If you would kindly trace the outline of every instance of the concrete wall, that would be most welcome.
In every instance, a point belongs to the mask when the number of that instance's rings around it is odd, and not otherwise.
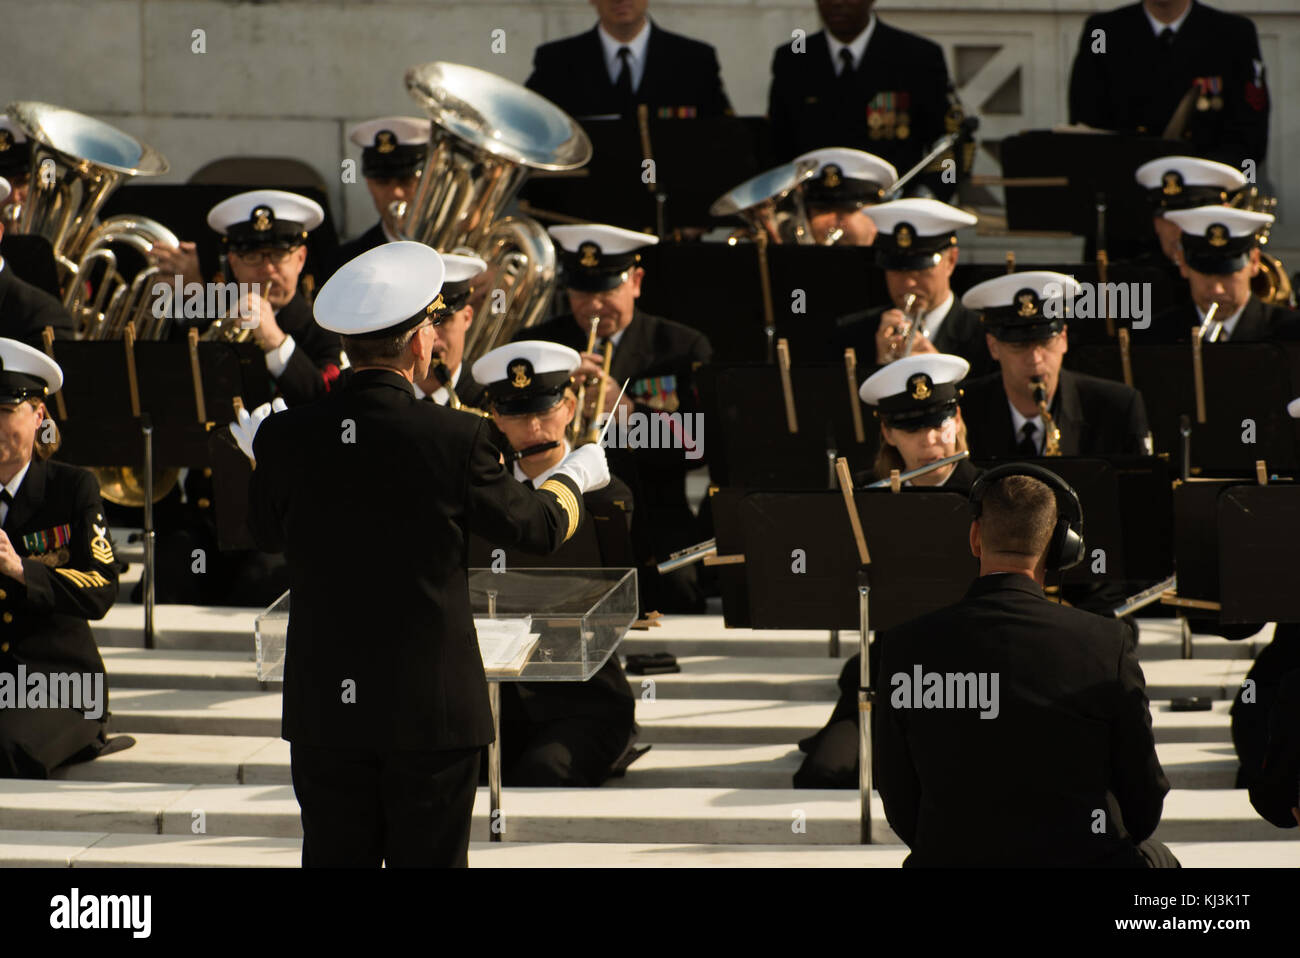
[[[12,99],[46,100],[104,118],[154,145],[172,161],[168,180],[182,181],[210,159],[233,154],[291,155],[311,163],[332,185],[334,210],[346,234],[356,234],[374,220],[365,185],[340,183],[341,161],[356,155],[343,135],[349,124],[375,115],[420,112],[403,88],[406,67],[436,58],[471,64],[520,82],[526,78],[536,44],[589,28],[595,17],[585,0],[517,0],[513,2],[430,0],[371,0],[363,2],[172,0],[0,0],[0,18],[7,40],[0,64],[0,106]],[[880,0],[877,12],[894,25],[924,34],[943,46],[968,110],[983,113],[981,137],[993,139],[1026,129],[1065,121],[1068,73],[1080,27],[1088,13],[1118,5],[1112,0]],[[652,0],[651,12],[665,27],[711,42],[717,47],[728,92],[738,113],[763,113],[772,51],[797,29],[819,29],[814,0]],[[1252,16],[1259,30],[1273,98],[1269,170],[1281,200],[1277,247],[1300,246],[1300,186],[1285,175],[1300,156],[1300,8],[1295,0],[1219,0],[1216,6]],[[206,53],[193,52],[193,31],[204,30]],[[505,52],[492,51],[493,30],[504,30]],[[976,172],[998,172],[985,157]]]

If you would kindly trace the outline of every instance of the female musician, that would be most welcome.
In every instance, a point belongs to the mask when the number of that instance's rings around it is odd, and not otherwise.
[[[0,777],[46,778],[52,770],[65,763],[84,760],[134,744],[127,736],[106,742],[107,694],[104,666],[86,620],[103,618],[117,596],[117,569],[96,481],[87,470],[48,460],[60,441],[44,400],[63,386],[60,366],[39,351],[11,339],[0,340],[0,623]]]
[[[946,354],[922,354],[902,358],[882,368],[863,383],[859,397],[873,408],[881,423],[882,444],[873,465],[878,479],[888,478],[891,470],[910,471],[967,450],[966,433],[957,402],[959,391],[957,385],[971,368],[961,357]],[[860,681],[860,655],[849,657],[839,677],[840,697],[826,726],[799,744],[807,756],[793,779],[795,788],[857,787],[858,783],[858,689]],[[921,489],[942,489],[967,495],[979,471],[966,458],[909,480],[904,484]]]

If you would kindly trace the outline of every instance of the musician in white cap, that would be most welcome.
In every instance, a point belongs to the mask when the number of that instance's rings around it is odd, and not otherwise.
[[[0,336],[20,341],[37,348],[42,347],[42,331],[47,326],[52,327],[56,339],[73,339],[76,333],[74,320],[57,298],[17,275],[6,259],[0,255]],[[7,179],[0,177],[0,209],[11,194],[11,185]],[[5,230],[4,221],[0,218],[0,240],[4,237]]]
[[[1135,179],[1147,192],[1152,207],[1153,227],[1165,259],[1176,266],[1181,262],[1180,240],[1182,231],[1176,222],[1166,217],[1167,213],[1203,206],[1227,204],[1233,194],[1245,187],[1248,181],[1239,169],[1224,163],[1188,156],[1166,156],[1146,162],[1135,171]]]
[[[615,653],[587,682],[501,683],[502,774],[505,784],[542,787],[600,786],[611,774],[620,773],[636,756],[635,698]],[[576,393],[572,378],[580,366],[579,353],[565,346],[542,341],[519,341],[491,350],[473,364],[474,378],[486,384],[486,399],[495,423],[511,447],[514,478],[537,488],[549,478],[572,450],[565,433],[576,412]],[[625,566],[630,561],[628,531],[633,509],[632,493],[622,481],[613,476],[608,486],[584,494],[584,524],[593,523],[602,565]],[[555,556],[556,564],[590,564],[561,561],[564,550]]]
[[[387,116],[355,124],[348,132],[348,140],[361,150],[361,167],[364,181],[380,220],[355,239],[340,245],[322,272],[322,280],[327,279],[338,267],[375,246],[405,238],[399,228],[401,219],[394,209],[394,204],[408,204],[413,198],[427,157],[432,123],[428,118],[408,116]]]
[[[56,767],[133,744],[130,738],[106,740],[108,707],[104,665],[87,621],[102,619],[118,596],[117,568],[96,480],[89,471],[49,459],[59,446],[59,435],[45,402],[63,386],[62,369],[42,352],[12,339],[0,338],[0,777],[47,778]],[[34,703],[29,693],[38,674],[52,696],[58,687],[52,676],[73,673],[82,678],[80,701],[49,700]]]
[[[882,440],[873,477],[854,477],[857,483],[888,477],[892,469],[908,472],[967,450],[966,432],[958,402],[961,383],[969,371],[969,364],[959,356],[930,353],[902,358],[873,373],[861,386],[858,394],[879,419]],[[838,680],[841,695],[826,726],[798,744],[806,756],[792,781],[796,788],[845,788],[858,786],[858,689],[860,677],[860,655],[848,658]],[[940,489],[967,495],[980,472],[967,458],[904,482],[919,489]]]
[[[893,164],[865,151],[843,148],[824,148],[804,153],[794,161],[812,161],[817,163],[817,168],[812,178],[803,184],[802,190],[814,240],[819,243],[871,246],[877,233],[877,225],[869,214],[868,208],[883,201],[885,194],[899,178]]]
[[[1204,324],[1212,306],[1216,308],[1211,324],[1221,324],[1215,342],[1253,342],[1295,337],[1296,312],[1283,307],[1266,304],[1252,293],[1251,282],[1260,270],[1260,234],[1274,223],[1273,215],[1218,205],[1210,205],[1169,212],[1164,217],[1180,229],[1181,270],[1190,287],[1191,301],[1157,314],[1148,331],[1133,333],[1137,342],[1190,342],[1191,328]]]
[[[975,225],[976,216],[933,199],[907,198],[876,205],[870,210],[880,232],[874,245],[878,263],[883,267],[891,304],[849,314],[837,320],[839,346],[855,348],[860,363],[882,365],[900,357],[905,349],[907,327],[915,319],[920,323],[912,339],[912,352],[942,352],[961,356],[970,363],[973,376],[983,375],[997,368],[986,346],[978,315],[962,305],[949,285],[959,256],[957,231]]]
[[[464,557],[470,531],[495,543],[538,552],[554,551],[574,533],[583,516],[582,494],[609,481],[602,447],[590,444],[572,452],[536,491],[513,479],[488,437],[488,421],[415,399],[412,381],[426,376],[433,349],[433,318],[442,308],[443,261],[437,252],[419,243],[399,242],[371,249],[343,266],[321,289],[314,310],[322,327],[342,337],[355,371],[341,389],[314,403],[273,415],[263,406],[231,426],[236,440],[255,462],[249,493],[249,527],[261,549],[286,552],[293,596],[287,637],[282,736],[290,742],[293,785],[302,810],[304,866],[465,866],[481,746],[492,742],[493,729],[482,662],[475,637]]]
[[[253,338],[264,352],[267,369],[275,379],[279,394],[291,405],[301,405],[325,395],[338,377],[343,366],[338,337],[317,324],[305,296],[299,291],[299,280],[307,259],[306,235],[324,221],[324,211],[315,201],[301,195],[278,190],[256,190],[235,195],[215,205],[206,217],[210,227],[221,235],[231,277],[240,284],[256,284],[259,291],[241,299],[241,315],[233,321],[253,324]]]
[[[427,377],[414,381],[416,398],[428,398],[441,405],[448,405],[451,398],[448,387],[454,392],[459,403],[481,409],[485,385],[475,380],[471,370],[463,361],[466,336],[475,314],[475,305],[483,300],[479,283],[487,265],[479,256],[443,253],[442,258],[446,272],[442,292],[445,307],[435,315],[432,357]]]
[[[989,352],[1000,364],[1000,371],[966,382],[961,404],[973,455],[979,458],[1027,458],[1056,454],[1070,456],[1151,454],[1150,437],[1142,395],[1125,384],[1066,370],[1061,365],[1068,348],[1068,314],[1081,287],[1073,277],[1049,271],[1027,271],[1000,276],[972,287],[962,298],[963,305],[981,314]]]
[[[3,212],[8,205],[20,206],[25,202],[30,171],[31,143],[24,128],[6,114],[0,113],[0,177],[8,181],[11,191],[6,198],[0,199],[0,226],[9,218]]]
[[[711,359],[712,349],[707,337],[695,329],[636,309],[645,272],[639,264],[641,251],[659,242],[654,236],[603,224],[554,226],[548,230],[558,246],[570,312],[522,331],[514,338],[557,342],[581,352],[588,422],[605,378],[603,412],[631,417],[638,413],[648,422],[661,413],[694,413],[698,408],[693,381],[693,370]],[[687,459],[683,448],[622,449],[616,425],[611,440],[611,469],[630,485],[638,502],[633,531],[640,553],[660,558],[707,537],[685,498],[686,469],[703,464],[702,458]],[[646,594],[646,607],[664,612],[704,612],[704,600],[694,565],[662,577],[650,567],[640,579]],[[610,375],[606,378],[602,366],[605,342],[613,347]],[[597,323],[594,352],[586,353],[593,321]],[[629,380],[626,396],[618,400],[623,381]]]

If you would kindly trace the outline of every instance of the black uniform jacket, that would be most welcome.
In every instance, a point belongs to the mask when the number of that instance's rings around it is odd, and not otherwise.
[[[768,112],[776,161],[786,161],[810,150],[826,147],[850,147],[878,155],[895,166],[900,175],[920,161],[936,139],[944,135],[948,101],[948,74],[941,47],[927,39],[892,27],[878,19],[853,77],[843,80],[835,74],[825,30],[808,35],[804,52],[795,53],[789,41],[776,49],[773,59]]]
[[[369,250],[389,242],[383,230],[382,222],[376,222],[372,227],[357,237],[338,246],[332,253],[326,262],[317,281],[319,286],[329,279],[340,267],[365,252]]]
[[[282,331],[294,338],[296,345],[283,373],[276,379],[278,391],[289,406],[302,405],[324,396],[336,382],[340,373],[341,343],[338,336],[322,328],[314,319],[312,308],[301,294],[297,294],[276,315],[276,320]]]
[[[0,337],[15,339],[35,348],[43,350],[42,331],[47,325],[53,327],[55,339],[72,339],[76,336],[73,318],[55,297],[20,278],[8,263],[3,263],[0,273]]]
[[[731,108],[722,84],[717,56],[711,45],[667,31],[651,22],[641,83],[632,96],[635,104],[647,103],[652,119],[662,111],[676,117],[714,117],[729,113]],[[575,117],[621,114],[625,111],[607,68],[597,26],[584,33],[543,44],[535,50],[533,71],[525,85]]]
[[[486,683],[473,623],[467,583],[467,546],[470,529],[498,544],[543,552],[559,548],[583,516],[578,487],[564,476],[534,492],[509,475],[487,437],[486,419],[416,400],[408,381],[389,370],[356,371],[345,388],[314,404],[268,417],[255,438],[256,465],[250,482],[249,525],[260,548],[287,554],[292,595],[286,661],[282,734],[288,741],[324,746],[393,749],[450,749],[488,744],[493,738]]]
[[[1197,152],[1239,168],[1244,158],[1263,163],[1267,150],[1269,101],[1256,28],[1245,16],[1219,11],[1194,0],[1188,14],[1175,36],[1171,50],[1164,50],[1139,2],[1089,17],[1084,26],[1072,70],[1069,96],[1070,120],[1101,129],[1161,137],[1184,96],[1196,86],[1183,137]],[[1105,40],[1104,52],[1094,52],[1099,29]]]
[[[882,633],[879,672],[876,683],[876,775],[888,822],[911,850],[906,866],[1142,866],[1143,860],[1134,846],[1155,831],[1169,786],[1156,755],[1143,674],[1122,623],[1046,600],[1042,588],[1024,575],[998,574],[977,578],[961,602]],[[894,676],[914,677],[916,667],[924,674],[998,674],[997,717],[984,720],[980,707],[919,708]]]
[[[1145,442],[1149,429],[1142,396],[1135,390],[1121,383],[1063,369],[1049,410],[1060,432],[1060,448],[1062,456],[1146,455]],[[1016,434],[1000,372],[963,383],[960,402],[972,456],[978,459],[1018,458],[1016,447],[1020,439]]]
[[[1300,313],[1282,306],[1268,305],[1252,295],[1248,300],[1227,342],[1263,342],[1282,339],[1300,339]],[[1202,322],[1194,304],[1189,301],[1182,305],[1165,311],[1154,317],[1149,329],[1132,331],[1132,343],[1137,344],[1167,344],[1190,343],[1192,327]]]
[[[953,304],[944,318],[932,343],[939,352],[956,355],[966,359],[972,366],[967,378],[975,379],[999,368],[989,354],[979,313],[965,308],[955,296]],[[837,319],[836,341],[839,349],[852,347],[855,351],[860,367],[867,371],[877,367],[875,338],[883,313],[894,307],[890,304],[848,314]]]
[[[1,527],[23,560],[25,584],[0,574],[0,672],[16,675],[17,666],[25,665],[28,675],[38,672],[104,673],[104,666],[87,621],[102,619],[118,596],[117,569],[95,477],[85,469],[34,457]],[[98,722],[70,709],[0,709],[0,770],[17,749],[26,757],[21,766],[40,765],[47,773],[97,739],[107,719],[107,701],[103,701],[103,716]]]

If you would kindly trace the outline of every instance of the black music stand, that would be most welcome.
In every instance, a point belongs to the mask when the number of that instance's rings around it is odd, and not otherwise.
[[[1296,589],[1296,570],[1300,568],[1300,489],[1294,483],[1263,486],[1236,486],[1223,490],[1217,501],[1217,526],[1219,545],[1220,620],[1225,623],[1282,622],[1300,622],[1300,590]]]
[[[776,629],[815,628],[834,630],[859,628],[858,576],[859,558],[846,516],[844,496],[837,491],[801,493],[751,492],[739,502],[738,517],[744,536],[744,568],[748,586],[752,627]],[[896,495],[887,491],[856,494],[856,504],[871,555],[871,627],[878,632],[960,600],[978,573],[978,563],[969,550],[970,511],[966,495],[906,489]],[[803,550],[807,572],[797,573],[792,570],[794,550]]]
[[[1185,416],[1190,420],[1193,473],[1212,476],[1253,474],[1255,460],[1265,460],[1271,471],[1293,472],[1297,467],[1300,425],[1286,413],[1286,404],[1296,396],[1295,359],[1284,347],[1272,343],[1230,343],[1208,345],[1202,350],[1207,423],[1196,423],[1196,404],[1191,345],[1132,346],[1130,354],[1134,385],[1143,396],[1157,452],[1178,456],[1181,450],[1180,419]],[[1085,347],[1070,352],[1075,370],[1121,381],[1122,371],[1119,353],[1111,347]],[[1255,422],[1255,443],[1243,443],[1244,419]]]
[[[235,418],[233,399],[241,397],[250,409],[270,399],[270,380],[261,351],[254,344],[198,343],[196,352],[202,388],[202,405],[196,392],[192,357],[188,343],[138,342],[133,346],[134,384],[125,341],[55,341],[52,353],[66,375],[64,387],[48,404],[60,416],[63,440],[58,459],[86,467],[133,467],[146,487],[144,595],[146,648],[153,648],[153,470],[201,466],[213,469],[215,478],[232,460],[220,446],[232,442],[212,429]],[[217,500],[218,518],[230,504]],[[238,452],[244,470],[241,475],[247,477],[247,460]]]

